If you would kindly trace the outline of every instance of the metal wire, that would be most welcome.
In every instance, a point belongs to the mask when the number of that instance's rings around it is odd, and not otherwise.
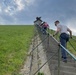
[[[76,51],[76,50],[70,41],[69,42],[69,43],[74,50]]]
[[[40,68],[32,75],[34,75],[38,73],[40,69],[43,69],[41,68],[45,65],[47,65],[45,64],[49,62],[52,57],[53,59],[53,55],[54,57],[58,52],[58,51],[52,55]],[[69,52],[71,51],[69,51],[60,44],[59,46],[65,50],[76,62],[76,57],[71,53]],[[56,41],[55,42],[59,43],[48,31],[46,31],[48,35],[49,33],[49,36],[52,36],[51,38],[54,38],[52,39]],[[40,42],[33,50],[34,51],[42,42],[43,44],[43,42],[48,36]],[[72,46],[71,42],[70,44],[73,48],[74,50],[76,49]],[[42,27],[38,27],[38,31],[41,33],[39,30],[39,28],[42,29],[40,28]],[[59,66],[60,64],[60,58],[59,60]],[[73,40],[75,40],[74,38]],[[58,70],[59,72],[59,69]]]
[[[47,36],[35,47],[34,48],[30,53],[31,54],[41,43],[42,45],[42,41],[43,43],[48,36]]]
[[[60,47],[63,48],[76,61],[76,57],[67,49],[60,44]],[[58,40],[53,37],[52,37],[58,43],[59,43]],[[74,50],[75,48],[72,46]],[[73,37],[73,40],[75,40],[76,41]],[[49,34],[51,35],[50,33]],[[72,44],[71,44],[72,45]],[[76,50],[75,50],[76,51]]]
[[[76,43],[76,39],[75,38],[71,38],[75,41]]]
[[[49,59],[52,59],[58,52],[58,51],[52,55],[41,67],[32,75],[36,75],[34,74],[38,73],[39,70],[46,64],[51,60]]]

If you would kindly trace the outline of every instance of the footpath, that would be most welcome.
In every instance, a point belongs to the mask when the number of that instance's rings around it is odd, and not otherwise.
[[[41,40],[38,34],[37,37],[36,35],[32,41],[32,45],[31,43],[30,48],[28,54],[30,54],[27,58],[23,67],[20,72],[21,75],[33,75],[47,60],[46,54],[46,50],[44,49],[43,44],[40,44],[32,53],[31,51],[41,42]],[[44,75],[47,75],[48,72],[48,75],[51,75],[48,63],[38,72],[44,73]],[[31,52],[31,55],[30,53]],[[36,73],[36,75],[37,75],[37,74]]]
[[[44,74],[45,75],[76,75],[76,61],[68,54],[67,53],[68,58],[67,63],[63,62],[63,61],[61,57],[61,52],[59,52],[60,48],[59,48],[58,44],[55,39],[51,36],[46,35],[42,34],[39,32],[38,35],[37,35],[33,38],[32,43],[31,45],[28,53],[30,53],[31,51],[31,53],[27,58],[27,59],[23,67],[20,72],[21,75],[34,75],[34,73],[48,60],[49,60],[48,63],[47,63],[37,72],[40,72]],[[45,39],[44,41],[42,40]],[[36,75],[37,75],[37,73],[35,74]]]

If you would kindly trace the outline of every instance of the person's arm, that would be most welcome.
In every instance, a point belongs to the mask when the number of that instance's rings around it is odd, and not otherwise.
[[[57,31],[55,32],[53,36],[57,35],[60,31],[60,28],[57,28]]]
[[[49,28],[49,24],[47,24],[47,28]]]
[[[67,30],[70,34],[70,38],[72,38],[72,32],[68,27]]]

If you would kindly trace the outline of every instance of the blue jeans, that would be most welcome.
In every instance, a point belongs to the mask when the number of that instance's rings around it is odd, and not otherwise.
[[[62,33],[60,36],[60,41],[62,46],[66,48],[67,43],[69,40],[69,35],[65,33]],[[67,59],[67,55],[65,50],[62,48],[61,47],[62,58]]]

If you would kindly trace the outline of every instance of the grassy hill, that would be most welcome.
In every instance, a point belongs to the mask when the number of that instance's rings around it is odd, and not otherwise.
[[[19,69],[22,65],[25,59],[26,59],[25,55],[27,54],[30,43],[33,36],[33,32],[34,26],[29,26],[31,25],[27,26],[13,26],[9,25],[11,26],[0,26],[0,75],[17,75],[17,73]]]
[[[32,38],[34,34],[33,31],[34,33],[34,26],[29,25],[28,27],[28,25],[24,26],[20,25],[21,26],[15,26],[11,25],[13,26],[9,25],[11,26],[0,26],[0,75],[19,75],[17,74],[23,63],[26,58],[27,54],[31,41]],[[73,53],[76,55],[76,51],[71,47],[69,43],[68,44],[68,49]],[[76,47],[76,42],[74,40],[70,39],[70,42],[74,45],[72,46]],[[49,32],[53,34],[55,32],[52,30]],[[57,35],[55,38],[59,39],[58,38]],[[73,38],[76,38],[76,36],[73,36]]]

